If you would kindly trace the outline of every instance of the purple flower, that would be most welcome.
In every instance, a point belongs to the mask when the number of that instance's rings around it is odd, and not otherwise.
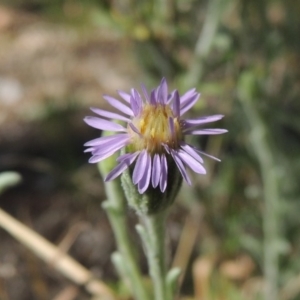
[[[123,102],[105,94],[104,99],[121,113],[115,113],[95,108],[90,109],[101,117],[88,116],[84,120],[87,124],[98,129],[116,132],[115,135],[97,138],[86,143],[87,148],[85,152],[91,152],[92,156],[88,162],[97,163],[109,157],[122,148],[126,149],[125,153],[117,158],[118,165],[106,176],[105,181],[113,180],[124,172],[130,166],[134,164],[132,176],[132,181],[138,188],[139,193],[143,194],[151,185],[154,189],[158,187],[162,193],[166,190],[168,174],[168,160],[173,159],[185,181],[191,185],[191,181],[186,170],[186,165],[195,172],[201,174],[206,174],[201,155],[205,155],[213,159],[219,160],[199,150],[185,142],[185,135],[212,135],[226,133],[226,129],[198,129],[201,125],[222,119],[224,115],[205,116],[193,119],[182,119],[183,115],[194,106],[201,95],[195,89],[191,89],[181,96],[176,89],[169,95],[166,81],[164,77],[159,86],[148,93],[146,88],[142,85],[142,96],[137,90],[132,89],[130,94],[122,91],[118,91]],[[126,126],[121,125],[108,119],[124,121]]]

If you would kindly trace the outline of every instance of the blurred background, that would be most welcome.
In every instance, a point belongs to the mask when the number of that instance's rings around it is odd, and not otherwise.
[[[0,207],[56,245],[63,245],[68,253],[116,291],[122,299],[131,299],[119,280],[110,261],[110,255],[115,249],[115,242],[106,216],[100,205],[105,199],[102,180],[95,165],[88,165],[89,155],[83,153],[85,142],[96,137],[100,133],[85,125],[82,120],[92,106],[108,108],[101,96],[106,93],[116,97],[116,89],[128,91],[144,82],[149,89],[155,87],[165,75],[170,87],[179,89],[180,94],[195,86],[201,93],[201,98],[190,115],[194,117],[212,114],[224,114],[225,118],[214,126],[228,129],[230,133],[220,136],[200,137],[192,142],[204,151],[221,159],[221,163],[205,158],[207,176],[193,176],[193,188],[183,186],[175,204],[171,208],[167,226],[170,264],[180,266],[184,270],[178,299],[219,300],[235,299],[300,300],[300,23],[300,2],[292,0],[209,0],[88,0],[2,0],[0,6],[0,172],[14,171],[22,175],[21,183],[3,192],[0,197]],[[91,299],[89,294],[76,286],[0,228],[0,300]],[[134,243],[139,243],[134,228],[135,214],[127,210]],[[142,254],[139,262],[145,274],[148,269]],[[62,294],[68,289],[74,292]]]

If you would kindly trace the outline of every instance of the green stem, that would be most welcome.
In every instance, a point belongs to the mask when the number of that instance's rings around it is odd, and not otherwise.
[[[213,44],[213,41],[216,35],[224,7],[227,3],[227,1],[221,0],[212,0],[208,2],[208,7],[204,23],[201,31],[197,41],[195,47],[194,57],[191,63],[191,67],[188,71],[184,84],[187,86],[196,86],[200,82],[203,75],[205,62],[209,54]]]
[[[126,218],[125,203],[123,194],[119,180],[115,180],[105,184],[106,193],[108,198],[108,200],[103,203],[103,208],[105,208],[108,214],[109,219],[112,227],[118,248],[120,252],[123,265],[128,278],[126,278],[129,282],[135,299],[140,300],[149,300],[149,296],[144,286],[143,280],[137,264],[135,254],[133,250],[134,248],[131,241],[130,241],[127,229]]]
[[[142,237],[145,245],[148,261],[150,271],[150,275],[153,281],[154,289],[155,300],[166,300],[170,299],[170,294],[167,290],[166,277],[165,247],[165,211],[156,214],[150,215],[144,215],[142,216],[145,228],[145,236]]]
[[[249,72],[245,72],[241,77],[239,85],[240,91],[239,95],[246,115],[252,129],[249,138],[259,163],[261,171],[264,190],[264,211],[263,220],[264,242],[264,265],[263,267],[266,280],[264,300],[274,300],[278,299],[279,257],[280,251],[278,248],[278,240],[280,240],[280,212],[279,208],[280,200],[279,181],[277,173],[275,160],[271,145],[270,138],[267,132],[267,128],[254,103],[255,83],[255,78],[253,73]]]

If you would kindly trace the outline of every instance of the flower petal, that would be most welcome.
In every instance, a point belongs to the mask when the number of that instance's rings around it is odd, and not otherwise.
[[[186,92],[180,97],[181,102],[181,106],[182,105],[190,98],[195,94],[197,93],[196,90],[196,88],[193,88],[191,89]]]
[[[150,103],[150,97],[148,92],[144,84],[142,84],[141,87],[143,93],[146,101],[149,103]]]
[[[162,145],[168,154],[170,154],[170,149],[168,145],[164,143],[162,143]]]
[[[134,116],[138,116],[139,112],[139,108],[137,103],[134,97],[132,96],[131,95],[130,105],[131,103],[131,108],[133,112]]]
[[[185,180],[189,185],[191,185],[191,181],[187,173],[183,163],[177,152],[171,149],[171,154],[181,174]]]
[[[119,145],[112,148],[108,148],[100,154],[94,155],[93,153],[93,155],[89,160],[90,163],[96,163],[101,161],[107,158],[112,155],[117,151],[121,149],[125,145],[120,144]]]
[[[84,120],[89,126],[102,130],[113,131],[121,132],[125,132],[126,130],[123,126],[117,123],[103,119],[97,117],[87,116],[89,117],[85,117]]]
[[[130,102],[132,110],[134,114],[134,116],[138,116],[141,113],[142,109],[142,102],[140,94],[134,89],[132,89],[131,93],[131,95],[132,93]]]
[[[156,105],[157,104],[156,91],[154,88],[151,92],[150,97],[150,104],[152,105]]]
[[[128,124],[131,129],[141,137],[142,137],[142,135],[140,131],[138,129],[133,123],[130,123]]]
[[[184,102],[181,101],[181,105],[180,114],[182,115],[186,113],[189,109],[191,109],[198,100],[200,96],[200,95],[201,94],[197,93],[195,94],[191,97],[189,98]]]
[[[206,174],[206,171],[204,167],[196,160],[195,159],[185,152],[181,150],[177,152],[181,160],[185,162],[186,165],[190,167],[193,171],[199,174]]]
[[[130,99],[131,95],[121,90],[117,90],[118,93],[122,99],[129,103],[130,103]]]
[[[195,150],[189,145],[185,143],[182,143],[181,146],[182,149],[196,160],[201,163],[203,163],[203,160]]]
[[[184,128],[195,126],[211,122],[214,122],[219,120],[223,118],[225,116],[223,115],[214,115],[210,116],[206,116],[195,119],[189,119],[181,120],[184,122],[182,122],[185,127]]]
[[[100,109],[92,107],[90,109],[95,113],[103,117],[105,117],[111,119],[115,119],[127,122],[131,121],[130,120],[130,119],[119,114],[115,113]]]
[[[197,149],[194,149],[195,151],[199,153],[212,159],[220,162],[221,160],[214,156],[208,154],[204,152]]]
[[[143,104],[142,98],[139,92],[135,89],[133,89],[134,96],[138,105],[139,113],[140,114],[142,112]]]
[[[125,153],[127,154],[123,154],[119,156],[116,160],[118,163],[123,162],[121,161],[125,160],[133,154],[131,153]],[[140,152],[135,152],[138,153]]]
[[[102,146],[108,143],[112,140],[113,140],[117,141],[121,139],[125,139],[131,137],[127,134],[115,134],[117,135],[106,136],[102,137],[89,141],[84,144],[84,146]]]
[[[176,90],[174,95],[173,106],[173,112],[175,117],[180,117],[180,97],[178,91]]]
[[[167,180],[168,174],[167,176],[168,170],[167,162],[165,154],[162,154],[161,157],[161,170],[160,185],[160,189],[162,193],[165,192],[167,185]]]
[[[148,189],[150,181],[151,173],[151,157],[149,153],[147,151],[146,154],[146,164],[145,171],[142,178],[141,179],[138,183],[138,189],[140,194],[142,194]]]
[[[213,128],[211,129],[203,129],[199,130],[189,129],[183,131],[184,134],[189,135],[213,135],[222,134],[228,132],[228,130],[224,129]]]
[[[116,108],[120,111],[127,115],[132,116],[133,116],[133,111],[126,105],[122,103],[118,100],[110,96],[106,95],[104,95],[103,98],[111,105]]]
[[[106,143],[101,145],[102,146],[95,147],[95,150],[91,153],[94,155],[102,155],[102,153],[104,153],[108,151],[110,151],[110,149],[119,148],[121,145],[121,148],[126,146],[128,143],[130,139],[129,136],[125,136],[121,138],[108,140]]]
[[[142,178],[145,172],[145,168],[147,163],[147,152],[146,150],[142,150],[138,158],[133,172],[132,179],[134,184],[137,184]]]
[[[140,152],[134,152],[136,153],[131,153],[126,156],[127,157],[123,159],[122,162],[117,165],[106,177],[104,181],[110,181],[114,179],[124,172],[134,161],[139,153]]]
[[[152,175],[152,185],[155,189],[158,186],[161,175],[161,162],[159,154],[155,154],[153,158]]]
[[[159,84],[158,95],[158,102],[162,104],[166,104],[167,103],[168,93],[168,89],[167,82],[165,78],[164,77],[161,81],[160,86]]]
[[[84,150],[84,153],[91,152],[92,152],[96,149],[93,147],[89,148],[88,148]]]
[[[175,92],[178,90],[173,90],[168,96],[167,104],[171,103],[171,102],[173,99],[175,95]]]

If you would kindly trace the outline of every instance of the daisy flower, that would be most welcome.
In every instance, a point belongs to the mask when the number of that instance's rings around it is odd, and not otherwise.
[[[158,86],[149,93],[143,84],[141,95],[135,88],[129,93],[117,91],[122,101],[107,95],[103,97],[110,105],[121,112],[116,113],[96,108],[91,108],[92,111],[101,117],[89,116],[83,120],[90,126],[102,130],[115,132],[114,135],[97,138],[86,143],[87,148],[84,152],[91,152],[90,163],[97,163],[107,158],[123,148],[125,152],[117,158],[117,166],[106,176],[105,181],[113,180],[120,175],[132,165],[132,181],[137,187],[140,194],[145,193],[149,187],[157,188],[164,194],[168,183],[169,160],[174,161],[184,180],[191,186],[191,181],[187,172],[186,167],[199,174],[206,174],[201,154],[216,160],[218,159],[199,150],[185,142],[185,135],[213,135],[227,133],[226,129],[206,128],[198,128],[204,124],[222,119],[223,115],[204,116],[192,119],[183,119],[183,115],[195,105],[201,95],[195,89],[191,89],[181,96],[176,89],[169,94],[166,80],[164,77]],[[110,120],[117,120],[125,122],[124,126]]]

